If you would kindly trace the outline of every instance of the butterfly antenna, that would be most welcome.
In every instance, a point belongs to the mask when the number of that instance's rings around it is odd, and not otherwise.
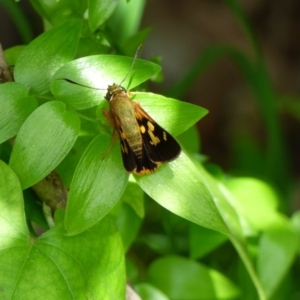
[[[119,85],[123,85],[122,84],[126,79],[130,73],[133,67],[138,56],[138,53],[140,49],[142,46],[142,44],[140,44],[137,49],[132,63],[130,68],[125,77],[121,82]]]

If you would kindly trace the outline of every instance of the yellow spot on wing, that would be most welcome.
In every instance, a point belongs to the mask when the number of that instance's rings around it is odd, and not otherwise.
[[[163,138],[166,142],[167,140],[167,135],[165,131],[163,131]]]
[[[153,134],[153,130],[152,132],[150,128],[148,129],[148,133],[151,139],[151,142],[153,145],[157,145],[160,141],[160,139]]]
[[[152,131],[154,131],[155,127],[154,128],[153,122],[152,124],[149,120],[147,123],[148,128]]]
[[[140,126],[140,130],[142,134],[143,132],[143,135],[146,131],[145,127],[143,126],[144,125]]]

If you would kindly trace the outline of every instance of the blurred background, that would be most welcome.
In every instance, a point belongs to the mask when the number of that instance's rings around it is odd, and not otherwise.
[[[150,0],[146,2],[140,29],[150,27],[151,31],[141,52],[140,56],[147,59],[157,56],[161,57],[164,79],[161,83],[150,84],[151,91],[168,95],[199,105],[209,110],[209,114],[198,124],[201,140],[201,152],[210,162],[219,166],[227,173],[245,176],[254,176],[268,180],[281,192],[288,196],[286,210],[290,212],[300,208],[300,187],[299,183],[300,149],[299,121],[300,117],[299,95],[300,91],[300,4],[299,0],[280,1],[276,0],[243,0],[239,1],[253,31],[258,47],[253,47],[253,41],[247,34],[238,18],[223,0],[191,0],[187,1],[171,0]],[[187,88],[174,92],[176,88],[199,61],[206,48],[219,45],[229,46],[243,54],[253,65],[257,64],[257,51],[261,54],[261,65],[265,68],[267,79],[265,85],[263,76],[256,84],[262,83],[259,94],[251,84],[253,77],[249,81],[234,60],[225,55],[221,56],[203,70],[195,73]],[[4,49],[17,45],[26,43],[43,32],[43,23],[28,1],[21,1],[17,4],[30,22],[32,31],[21,37],[16,24],[10,18],[8,1],[0,0],[0,41]],[[268,175],[264,174],[264,169],[268,169]],[[268,160],[269,166],[263,166]],[[268,101],[264,101],[264,93]],[[255,74],[261,75],[259,71]]]

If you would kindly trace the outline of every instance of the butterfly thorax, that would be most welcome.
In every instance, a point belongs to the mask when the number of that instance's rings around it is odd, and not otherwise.
[[[127,94],[126,90],[122,87],[114,84],[114,85],[108,87],[108,92],[105,99],[109,100],[111,111],[115,121],[116,125],[119,129],[118,131],[121,139],[126,141],[137,157],[141,158],[142,154],[142,138],[139,126],[137,122],[133,103]]]

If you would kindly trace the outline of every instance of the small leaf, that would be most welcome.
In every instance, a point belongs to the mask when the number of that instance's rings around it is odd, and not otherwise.
[[[72,59],[74,56],[79,39],[81,30],[81,23],[77,20],[73,20],[64,23],[60,26],[54,28],[47,31],[31,42],[21,53],[15,65],[14,72],[15,81],[23,84],[36,93],[44,94],[50,90],[50,79],[57,69]]]
[[[88,3],[88,18],[91,31],[93,32],[108,19],[113,12],[119,0],[101,0],[103,1],[95,0],[89,0]]]
[[[28,231],[25,218],[24,211],[24,205],[22,196],[22,192],[21,188],[20,183],[16,175],[11,168],[1,161],[0,162],[0,234],[1,238],[0,248],[5,248],[13,243],[24,243],[27,239]],[[5,265],[0,264],[3,268]]]
[[[221,273],[212,268],[209,269],[209,274],[212,280],[215,289],[216,299],[239,299],[239,296],[241,296],[241,292],[239,288],[230,279],[226,277]]]
[[[156,260],[150,265],[148,272],[149,282],[162,291],[172,299],[179,299],[186,300],[193,299],[202,300],[211,299],[234,299],[239,295],[239,291],[235,285],[228,279],[225,276],[218,272],[208,268],[203,265],[192,260],[177,256],[166,256]]]
[[[138,59],[135,62],[132,70],[130,70],[134,58],[111,55],[95,55],[75,60],[65,65],[57,71],[52,80],[51,89],[54,95],[69,106],[77,110],[89,108],[98,105],[104,98],[107,92],[107,87],[114,83],[121,84],[127,88],[131,88],[140,84],[153,76],[160,71],[161,67],[153,63]],[[73,81],[74,83],[68,82],[67,80]]]
[[[229,240],[227,236],[216,231],[211,230],[191,223],[190,226],[189,231],[190,257],[196,259],[200,258],[206,255],[214,250],[226,241]]]
[[[291,220],[295,231],[298,235],[298,239],[300,240],[300,211],[298,210],[293,213],[292,218]],[[298,252],[300,252],[300,243],[298,246]]]
[[[124,252],[127,252],[137,235],[141,225],[141,220],[130,206],[125,203],[121,202],[120,209],[118,209],[118,213],[115,217],[115,222],[123,241]]]
[[[109,20],[106,23],[109,32],[112,40],[117,41],[119,45],[124,43],[131,37],[136,34],[141,23],[141,19],[143,15],[144,8],[146,4],[146,0],[137,0],[125,1],[119,1],[117,6]]]
[[[92,141],[82,156],[76,169],[70,188],[65,219],[65,227],[69,234],[72,235],[82,232],[97,223],[110,211],[120,198],[127,184],[128,176],[123,167],[121,160],[120,146],[119,143],[115,143],[108,153],[111,141],[111,137],[107,135],[99,135]]]
[[[163,292],[151,285],[147,283],[140,283],[135,285],[134,284],[134,288],[137,293],[141,296],[143,300],[154,300],[152,299],[159,300],[170,300],[170,298],[166,296]]]
[[[38,182],[51,172],[55,168],[71,149],[75,142],[79,133],[80,123],[78,115],[74,112],[68,111],[63,103],[56,101],[52,101],[41,106],[33,112],[20,129],[15,142],[10,160],[10,166],[17,174],[21,182],[22,188],[24,189]]]
[[[298,237],[290,222],[283,217],[278,217],[276,222],[269,226],[263,233],[260,240],[257,259],[257,266],[259,277],[269,299],[276,294],[277,289],[281,283],[295,258],[299,245]]]
[[[27,88],[20,84],[13,82],[8,82],[8,83],[0,85],[0,108],[1,106],[0,115],[0,143],[1,143],[12,137],[16,135],[19,129],[22,125],[26,119],[37,107],[37,102],[35,98],[28,96],[28,92]]]
[[[143,191],[135,181],[133,177],[130,177],[128,183],[124,192],[122,196],[122,201],[123,201],[129,204],[135,212],[140,218],[143,218],[145,213],[144,212],[144,193]]]
[[[70,19],[75,17],[76,19],[84,10],[87,4],[83,4],[86,1],[74,0],[55,1],[35,0],[30,0],[32,5],[39,15],[48,20],[52,25],[56,25],[65,22]],[[83,5],[80,7],[80,1]]]
[[[65,186],[69,189],[74,173],[80,159],[87,147],[93,139],[93,136],[79,136],[76,141],[72,149],[63,160],[57,167],[56,170],[60,176]],[[82,121],[81,123],[81,131],[82,129]]]
[[[25,45],[17,45],[19,46],[15,46],[4,50],[5,57],[9,66],[14,66],[17,60],[17,59],[21,53],[26,47]]]

